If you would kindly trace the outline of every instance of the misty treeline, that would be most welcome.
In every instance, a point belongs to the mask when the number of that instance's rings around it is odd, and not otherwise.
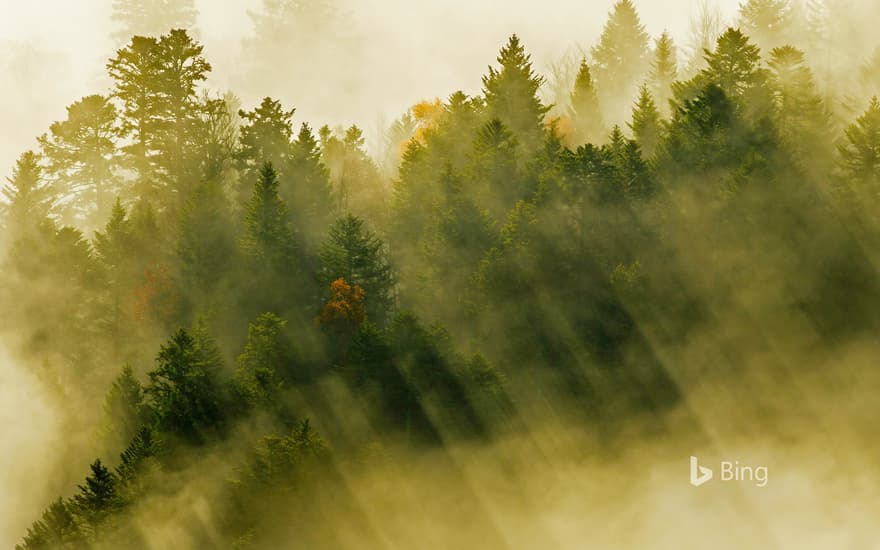
[[[131,38],[106,63],[113,89],[77,100],[18,161],[4,188],[3,335],[64,410],[69,457],[96,456],[84,480],[58,480],[60,496],[28,529],[19,548],[148,548],[159,516],[187,534],[176,543],[194,547],[372,547],[382,540],[348,487],[348,476],[373,463],[397,465],[420,452],[463,442],[476,446],[529,428],[531,404],[599,432],[609,441],[632,418],[644,418],[659,434],[664,413],[681,403],[687,342],[710,329],[723,334],[700,364],[736,377],[738,356],[747,348],[772,357],[792,347],[820,349],[877,331],[880,296],[876,270],[880,237],[880,102],[880,56],[835,60],[835,74],[850,70],[847,86],[822,85],[814,70],[823,32],[834,28],[834,14],[816,8],[797,14],[785,0],[750,0],[742,5],[738,28],[707,28],[699,58],[685,64],[669,34],[650,39],[629,0],[614,6],[598,44],[574,63],[570,85],[548,104],[524,44],[512,35],[482,79],[482,93],[418,103],[388,129],[382,162],[369,157],[361,129],[318,127],[296,121],[294,108],[268,97],[258,105],[242,106],[234,94],[215,95],[202,86],[212,68],[197,40],[184,29]],[[325,516],[330,508],[346,517],[344,529],[327,528]],[[196,479],[215,467],[223,473],[193,490]],[[183,23],[192,24],[193,11],[182,1]],[[269,73],[291,77],[281,61]],[[202,500],[174,496],[199,489]]]

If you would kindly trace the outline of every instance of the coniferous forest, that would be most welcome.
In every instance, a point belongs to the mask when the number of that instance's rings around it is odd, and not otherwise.
[[[62,413],[62,438],[44,451],[56,465],[50,493],[17,535],[17,549],[684,548],[832,548],[869,548],[876,471],[880,344],[880,49],[833,57],[822,53],[860,14],[840,1],[743,0],[734,21],[722,21],[704,4],[687,43],[668,33],[649,36],[634,0],[614,3],[598,40],[540,73],[525,41],[512,32],[482,76],[480,93],[421,99],[386,128],[379,147],[370,149],[365,130],[299,119],[296,106],[270,96],[253,105],[205,86],[213,61],[193,30],[197,12],[191,0],[150,8],[144,0],[114,1],[120,45],[103,67],[110,86],[81,98],[22,151],[3,186],[0,335],[11,359],[28,370]],[[259,79],[320,89],[303,61],[267,63],[280,40],[302,49],[339,22],[332,11],[298,2],[265,0],[253,17],[256,36],[245,45]],[[696,454],[770,464],[770,488],[691,488],[687,483],[687,456]],[[693,520],[679,509],[702,509],[694,540],[673,527]],[[305,9],[318,10],[323,27],[291,27]],[[720,538],[733,521],[743,538]],[[706,511],[724,508],[724,522]]]

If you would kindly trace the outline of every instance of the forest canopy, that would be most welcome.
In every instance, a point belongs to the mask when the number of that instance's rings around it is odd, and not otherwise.
[[[880,329],[880,99],[880,50],[834,61],[821,55],[823,38],[840,31],[831,1],[746,0],[731,26],[716,25],[710,14],[694,24],[693,46],[648,33],[633,0],[616,1],[596,44],[541,75],[523,39],[512,33],[488,65],[478,93],[419,100],[384,130],[382,152],[369,151],[363,128],[300,120],[295,106],[269,95],[254,105],[205,86],[213,66],[193,27],[198,15],[193,2],[113,2],[119,47],[105,61],[109,87],[73,101],[18,159],[2,187],[2,343],[64,410],[68,438],[53,449],[69,461],[49,485],[56,494],[21,532],[17,549],[104,548],[385,548],[390,539],[426,548],[519,548],[492,519],[517,517],[491,489],[527,497],[514,475],[480,478],[481,468],[514,473],[520,465],[510,454],[491,455],[491,469],[470,455],[516,442],[522,456],[548,461],[542,429],[562,426],[591,435],[581,454],[608,458],[631,442],[688,436],[702,446],[713,437],[695,408],[711,386],[716,403],[738,403],[743,415],[779,414],[768,434],[779,439],[803,437],[800,419],[816,415],[793,379],[824,382],[860,376],[854,364],[836,360]],[[288,69],[267,65],[269,49],[324,44],[345,19],[330,4],[266,0],[250,15],[258,34],[245,45],[260,81],[277,77],[277,86],[317,86],[300,57]],[[447,505],[407,511],[426,477],[448,480]],[[423,523],[448,526],[469,517],[468,528],[428,530],[421,543],[398,516]],[[301,10],[323,25],[303,28]],[[848,423],[859,431],[871,425],[860,417]]]

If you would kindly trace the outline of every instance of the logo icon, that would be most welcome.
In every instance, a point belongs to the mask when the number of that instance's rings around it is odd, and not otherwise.
[[[696,487],[700,486],[709,481],[713,478],[713,472],[710,468],[699,466],[697,457],[693,456],[690,456],[690,483]]]

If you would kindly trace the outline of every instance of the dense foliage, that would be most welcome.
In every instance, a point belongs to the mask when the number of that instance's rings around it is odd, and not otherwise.
[[[389,460],[376,447],[398,445],[417,451],[461,441],[484,442],[525,428],[516,405],[552,401],[556,414],[614,435],[631,418],[659,419],[683,399],[676,363],[693,337],[713,326],[728,337],[710,360],[716,370],[734,369],[742,335],[727,329],[722,312],[748,310],[765,338],[768,355],[790,319],[810,324],[815,342],[844,342],[878,329],[880,288],[873,271],[880,233],[876,220],[880,182],[880,103],[876,97],[837,98],[821,93],[805,53],[789,43],[793,16],[785,0],[745,2],[741,29],[726,29],[693,71],[679,68],[675,44],[665,32],[652,43],[631,1],[619,1],[591,55],[580,60],[560,118],[540,95],[543,83],[519,37],[512,35],[482,81],[482,93],[420,104],[388,131],[395,153],[391,178],[368,156],[362,130],[293,125],[295,110],[270,97],[246,111],[232,94],[216,98],[200,88],[211,69],[200,44],[184,29],[132,38],[106,63],[113,89],[75,101],[38,141],[39,149],[22,153],[4,188],[3,225],[9,243],[3,260],[0,302],[17,351],[34,362],[42,380],[94,427],[94,460],[84,482],[68,484],[27,532],[19,548],[147,548],[149,536],[133,521],[155,496],[175,493],[202,460],[229,466],[210,506],[218,530],[191,528],[192,547],[272,548],[297,536],[304,548],[318,543],[316,500],[356,509],[338,464]],[[292,16],[292,2],[267,2],[265,11],[251,15],[268,35],[249,46],[259,52],[284,38],[273,19]],[[114,2],[125,28],[155,27],[126,2]],[[863,105],[853,121],[840,118],[842,101]],[[191,2],[182,2],[178,22],[192,23]],[[343,543],[321,537],[321,548]]]

